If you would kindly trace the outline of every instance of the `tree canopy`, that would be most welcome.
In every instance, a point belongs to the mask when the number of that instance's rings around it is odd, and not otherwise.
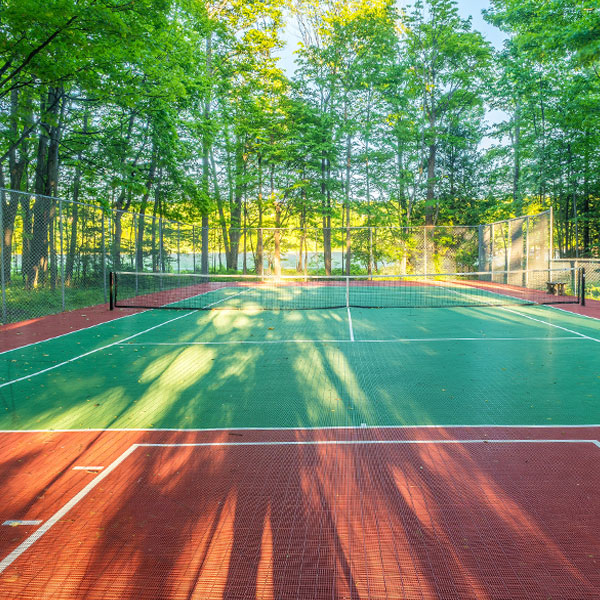
[[[502,49],[496,49],[462,17],[453,0],[418,0],[402,11],[393,0],[219,0],[204,2],[185,0],[4,0],[0,5],[0,183],[3,187],[197,222],[223,231],[229,268],[236,268],[241,227],[323,227],[326,248],[325,265],[328,270],[327,233],[333,226],[474,224],[554,207],[557,246],[563,255],[598,256],[600,229],[600,0],[493,0],[485,18],[508,34]],[[53,216],[51,203],[40,201],[32,205],[24,236],[47,239]],[[6,194],[2,213],[5,250],[10,254],[17,200]],[[280,57],[291,29],[299,33],[293,73],[282,69]],[[42,255],[28,258],[30,282],[43,279]],[[504,117],[493,124],[485,116],[493,109]]]

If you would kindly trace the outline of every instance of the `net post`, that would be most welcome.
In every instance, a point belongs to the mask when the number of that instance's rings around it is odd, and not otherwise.
[[[585,268],[582,267],[580,270],[580,302],[582,306],[586,305],[585,289],[586,285]]]
[[[109,277],[109,310],[113,311],[114,309],[114,273],[110,270]]]

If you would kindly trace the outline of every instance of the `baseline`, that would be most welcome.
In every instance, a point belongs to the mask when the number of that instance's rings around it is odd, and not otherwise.
[[[429,444],[440,445],[475,444],[479,443],[488,444],[532,444],[549,443],[568,444],[589,443],[600,449],[600,442],[596,440],[574,439],[479,439],[453,440],[443,439],[441,440],[306,440],[243,442],[167,443],[139,443],[133,444],[55,513],[40,527],[0,562],[0,574],[6,570],[10,565],[33,545],[80,502],[99,484],[139,448],[212,447],[225,447],[262,446],[266,447],[279,446],[304,446],[327,445],[353,446],[364,445],[422,445]]]

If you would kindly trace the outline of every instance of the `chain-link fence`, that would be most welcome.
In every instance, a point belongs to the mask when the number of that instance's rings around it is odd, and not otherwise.
[[[552,260],[552,268],[559,268],[572,269],[585,268],[586,289],[586,298],[594,300],[600,300],[600,259],[561,258]]]
[[[549,268],[552,254],[552,214],[550,210],[533,216],[524,216],[479,226],[479,263],[482,271],[493,273],[498,272],[498,277],[492,277],[493,281],[527,286],[527,270],[540,270]]]
[[[466,227],[429,227],[259,228],[236,229],[218,225],[205,230],[197,224],[171,221],[155,215],[112,210],[58,198],[0,189],[1,287],[0,319],[2,323],[21,321],[59,312],[101,304],[108,301],[109,271],[202,273],[203,258],[209,272],[236,272],[266,274],[405,275],[485,271],[495,274],[504,282],[527,285],[522,270],[548,268],[550,259],[551,212],[485,225]]]

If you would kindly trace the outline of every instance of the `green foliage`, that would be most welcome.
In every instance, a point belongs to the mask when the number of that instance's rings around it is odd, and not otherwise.
[[[240,242],[234,232],[241,226],[333,227],[343,225],[395,226],[478,223],[554,207],[560,252],[597,254],[600,240],[600,77],[600,0],[492,0],[487,19],[510,34],[504,48],[496,52],[459,12],[453,0],[418,0],[401,12],[393,0],[287,0],[208,2],[184,0],[4,0],[0,8],[0,153],[5,186],[11,182],[25,190],[57,189],[57,193],[111,207],[204,222],[225,232],[229,268],[233,268]],[[301,37],[294,74],[284,72],[278,58],[285,41],[286,17],[293,18]],[[491,128],[484,123],[487,110],[502,110],[506,120]],[[57,151],[56,182],[53,175],[52,143]],[[369,260],[368,253],[358,259],[363,269]]]

